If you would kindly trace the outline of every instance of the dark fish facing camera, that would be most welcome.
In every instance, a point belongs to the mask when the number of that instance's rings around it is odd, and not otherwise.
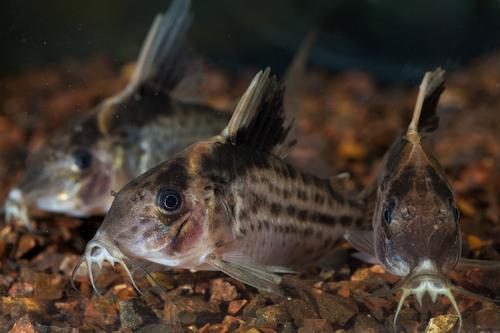
[[[434,302],[440,294],[446,296],[459,316],[460,328],[463,320],[451,290],[456,290],[472,295],[458,286],[454,286],[445,275],[460,262],[491,268],[499,263],[461,259],[461,236],[459,220],[459,213],[451,187],[441,166],[429,151],[425,149],[421,142],[422,138],[436,129],[439,123],[436,109],[439,98],[444,89],[444,70],[438,69],[433,72],[426,73],[422,82],[411,122],[406,132],[396,139],[386,154],[377,180],[376,199],[372,220],[373,232],[361,232],[349,231],[346,236],[347,240],[357,249],[372,256],[390,272],[405,279],[397,288],[403,291],[394,320],[395,330],[398,315],[405,299],[413,293],[420,305],[426,292]]]
[[[44,211],[62,213],[77,217],[104,214],[112,203],[111,190],[118,190],[134,177],[144,172],[192,143],[220,132],[230,118],[226,115],[218,113],[206,106],[180,101],[174,97],[176,90],[187,85],[190,69],[187,58],[186,35],[192,20],[189,0],[174,0],[166,13],[157,16],[150,29],[139,56],[136,68],[130,82],[124,90],[100,103],[90,114],[58,132],[43,146],[29,157],[27,169],[19,184],[11,191],[5,204],[6,220],[18,220],[25,226],[30,226],[28,212],[31,207]]]
[[[134,266],[137,262],[147,261],[174,268],[201,270],[219,270],[247,284],[260,289],[279,292],[280,277],[276,275],[328,257],[347,228],[353,228],[364,222],[362,205],[339,194],[328,181],[305,173],[281,160],[296,142],[291,133],[293,121],[285,113],[283,106],[283,88],[271,77],[269,69],[257,74],[241,99],[228,124],[221,134],[194,144],[179,153],[173,158],[157,166],[130,182],[117,195],[99,230],[89,243],[75,272],[85,261],[90,279],[94,285],[92,267],[95,262],[100,268],[104,260],[121,263],[128,271],[127,264]]]

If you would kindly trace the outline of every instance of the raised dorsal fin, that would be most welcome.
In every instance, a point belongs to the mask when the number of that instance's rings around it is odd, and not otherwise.
[[[299,109],[300,92],[304,82],[306,71],[308,58],[317,36],[317,30],[313,30],[309,32],[301,43],[293,58],[293,59],[286,72],[283,80],[286,90],[284,96],[284,105],[287,113],[296,116]]]
[[[190,11],[191,0],[174,0],[165,14],[158,14],[149,30],[140,52],[135,69],[128,84],[124,90],[112,97],[105,100],[104,104],[111,106],[139,92],[143,89],[157,93],[171,93],[181,82],[186,75],[188,64],[186,36],[192,21],[192,15]],[[120,108],[104,106],[98,114],[98,122],[101,132],[108,133],[109,126],[114,117],[120,117],[115,113],[120,112]]]
[[[260,71],[254,78],[240,100],[226,128],[223,130],[222,135],[226,140],[234,145],[244,145],[252,148],[256,150],[269,153],[279,157],[284,157],[294,145],[296,142],[295,138],[288,137],[293,124],[294,119],[287,119],[284,109],[283,102],[283,98],[284,88],[277,82],[275,77],[270,77],[270,69],[268,68],[264,71]]]
[[[444,90],[445,77],[444,79],[445,70],[438,68],[432,72],[427,72],[424,77],[420,86],[418,95],[412,119],[407,131],[407,135],[408,137],[417,135],[420,136],[426,133],[429,133],[438,128],[439,122],[439,118],[436,112],[438,102],[441,94]]]

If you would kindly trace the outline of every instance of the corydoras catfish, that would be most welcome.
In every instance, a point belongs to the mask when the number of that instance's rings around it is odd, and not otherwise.
[[[91,282],[94,287],[92,267],[95,262],[100,268],[104,260],[121,263],[128,272],[127,264],[133,265],[139,261],[147,261],[175,268],[202,270],[219,270],[240,281],[260,289],[279,292],[280,277],[276,274],[327,258],[347,228],[355,228],[364,222],[362,205],[339,194],[328,180],[307,174],[281,160],[297,141],[290,134],[293,123],[283,109],[283,89],[267,70],[257,74],[238,104],[226,128],[217,136],[195,143],[172,158],[138,177],[124,187],[117,195],[99,230],[86,247],[85,252],[74,272],[85,262]]]
[[[420,306],[426,292],[434,303],[439,295],[447,296],[459,317],[459,327],[463,321],[451,290],[458,290],[469,295],[472,293],[452,284],[445,275],[460,263],[464,265],[473,265],[492,268],[499,263],[461,259],[461,236],[458,210],[452,189],[440,164],[422,143],[422,138],[436,129],[439,124],[436,108],[440,96],[444,89],[444,70],[438,69],[433,72],[426,73],[422,82],[411,122],[406,132],[397,138],[385,155],[377,180],[376,197],[372,220],[373,232],[361,232],[349,231],[345,237],[357,249],[372,256],[391,273],[404,278],[396,290],[401,289],[402,295],[394,319],[395,331],[398,316],[404,301],[409,295],[414,294]]]
[[[193,142],[217,134],[225,125],[229,117],[202,105],[180,101],[174,94],[189,81],[192,62],[187,60],[188,49],[185,38],[192,19],[189,0],[174,0],[166,13],[158,15],[151,26],[139,56],[135,70],[129,83],[124,90],[100,103],[87,115],[59,131],[43,146],[29,157],[26,171],[19,184],[10,192],[5,205],[6,220],[18,219],[23,224],[30,227],[28,209],[36,208],[43,211],[63,213],[77,217],[86,217],[92,215],[103,215],[109,208],[112,201],[111,190],[118,190],[129,181]]]

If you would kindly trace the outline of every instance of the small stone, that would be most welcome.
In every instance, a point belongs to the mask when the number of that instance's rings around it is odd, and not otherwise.
[[[342,326],[346,324],[348,320],[358,313],[358,309],[355,303],[349,300],[341,298],[341,297],[320,292],[316,292],[313,294],[317,305],[319,309],[319,313],[320,317],[328,320],[334,324],[338,324]]]
[[[259,327],[260,332],[265,333],[277,333],[277,331],[273,329],[261,327],[260,329]]]
[[[1,275],[0,273],[0,294],[5,294],[6,291],[9,290],[9,289],[11,285],[15,280],[12,276],[6,275]]]
[[[245,322],[242,320],[238,318],[231,316],[225,316],[224,319],[221,324],[217,325],[212,325],[210,332],[233,332],[241,328]],[[217,329],[213,326],[218,326]]]
[[[40,303],[36,302],[33,298],[27,297],[15,297],[17,298],[9,297],[0,297],[0,313],[9,313],[12,317],[17,318],[27,313],[41,313],[44,309]]]
[[[304,321],[307,319],[317,319],[318,317],[311,304],[298,299],[291,299],[293,300],[288,300],[284,302],[286,308],[289,314],[293,320],[299,327],[304,325]]]
[[[489,330],[493,331],[500,330],[500,307],[493,305],[488,305],[476,313],[475,314],[475,321],[478,329],[483,330]]]
[[[209,284],[207,282],[203,281],[197,281],[195,285],[195,291],[194,289],[195,294],[204,295],[208,289],[209,288]]]
[[[228,282],[221,278],[210,280],[210,302],[230,302],[238,297],[238,293],[235,286],[234,286]]]
[[[247,305],[243,308],[242,312],[242,316],[247,317],[255,317],[257,309],[261,308],[261,307],[265,306],[266,302],[265,298],[262,295],[258,294],[250,298],[250,299]]]
[[[86,306],[84,314],[85,322],[91,324],[101,327],[103,325],[109,326],[115,324],[118,314],[115,305],[112,301],[107,298],[99,296],[94,296],[91,300]]]
[[[276,305],[272,305],[261,308],[256,311],[256,322],[257,326],[267,328],[278,329],[278,326],[280,326],[286,322],[290,321],[290,317],[284,306],[281,303]]]
[[[238,313],[248,302],[249,301],[245,299],[242,299],[238,300],[234,300],[229,303],[227,312],[232,315],[234,315]]]
[[[286,322],[288,323],[284,323],[280,331],[280,333],[293,333],[297,331],[293,323],[291,322]]]
[[[182,325],[187,326],[195,324],[197,317],[198,316],[194,313],[189,311],[181,311],[179,314],[179,320]]]
[[[126,284],[117,284],[119,285],[114,285],[112,289],[113,294],[120,300],[123,301],[127,301],[135,297],[136,293],[133,287],[133,286]]]
[[[12,333],[39,333],[40,331],[36,328],[35,324],[33,324],[28,315],[25,315],[17,320],[14,324],[12,328],[7,332]]]
[[[368,309],[370,313],[375,319],[382,322],[385,318],[384,310],[391,310],[393,305],[391,301],[385,298],[372,296],[370,297],[360,297],[357,302],[363,303]]]
[[[333,329],[330,323],[325,319],[305,319],[303,322],[303,327],[298,328],[298,333],[328,333],[333,332]]]
[[[32,297],[34,288],[32,283],[24,282],[15,282],[10,288],[8,294],[12,297]]]
[[[155,321],[157,318],[151,311],[143,300],[138,298],[134,298],[127,301],[119,301],[120,320],[122,327],[128,329],[135,330],[143,325],[148,322]]]
[[[444,315],[439,315],[435,317],[431,318],[425,330],[425,333],[443,333],[452,332],[456,323],[458,322],[458,316],[454,314],[448,314]]]
[[[62,286],[64,281],[61,275],[55,274],[35,273],[34,284],[34,298],[40,300],[53,300],[60,299],[62,295],[63,290]]]
[[[207,302],[200,297],[194,297],[176,296],[169,299],[165,299],[165,304],[163,309],[162,318],[165,322],[174,325],[192,323],[203,323],[201,324],[220,322],[222,319],[219,308],[216,304]]]
[[[31,234],[23,234],[20,238],[16,253],[15,255],[16,259],[18,259],[35,247],[37,244],[35,236]]]
[[[385,332],[385,330],[384,326],[378,323],[373,317],[365,315],[359,314],[356,318],[354,326],[354,332],[357,333],[374,333]]]
[[[137,329],[137,333],[184,333],[185,331],[183,327],[179,326],[174,326],[162,324],[150,324],[145,326],[138,330]]]
[[[257,329],[255,328],[251,328],[244,333],[259,333],[261,332]]]

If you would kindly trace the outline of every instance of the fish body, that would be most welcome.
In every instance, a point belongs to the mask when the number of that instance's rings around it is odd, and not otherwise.
[[[448,298],[459,316],[460,327],[463,321],[451,290],[456,290],[468,295],[478,296],[452,284],[445,275],[459,265],[498,269],[498,263],[461,258],[461,234],[459,220],[460,216],[452,189],[439,162],[422,143],[422,139],[436,129],[439,124],[439,118],[435,112],[439,98],[444,89],[444,71],[439,69],[426,74],[422,82],[411,122],[406,132],[397,138],[386,153],[373,192],[376,198],[372,218],[373,231],[367,232],[349,231],[346,236],[351,245],[366,254],[375,257],[375,261],[383,265],[387,271],[403,278],[402,282],[395,288],[403,291],[394,320],[395,332],[397,318],[405,299],[413,294],[420,305],[425,294],[429,295],[432,301],[436,301],[438,296],[443,295]]]
[[[459,215],[452,190],[439,163],[424,147],[421,142],[422,136],[437,128],[439,120],[435,113],[437,101],[444,88],[443,72],[439,70],[431,74],[427,74],[421,87],[425,95],[422,101],[417,102],[412,121],[405,134],[397,138],[387,153],[378,181],[377,202],[374,213],[373,220],[375,255],[393,274],[405,276],[421,267],[445,274],[456,265],[461,251],[461,241]]]
[[[78,217],[104,214],[112,203],[111,190],[117,191],[130,180],[197,140],[215,135],[225,126],[228,116],[202,105],[180,101],[174,97],[175,88],[180,86],[187,72],[185,36],[191,23],[190,1],[175,0],[166,13],[156,18],[143,45],[136,67],[130,82],[124,90],[102,102],[85,116],[69,124],[58,132],[43,146],[29,157],[26,171],[18,186],[11,191],[6,203],[6,221],[19,218],[24,225],[29,226],[28,209],[62,213]]]
[[[293,124],[286,118],[283,108],[283,91],[267,70],[257,75],[240,101],[228,125],[221,134],[194,144],[177,154],[174,158],[159,165],[133,180],[119,192],[95,237],[87,246],[82,262],[86,261],[90,275],[92,263],[102,264],[101,257],[92,256],[93,251],[105,252],[110,261],[130,262],[145,260],[175,268],[220,270],[249,285],[265,290],[278,291],[279,277],[275,273],[284,272],[327,257],[345,230],[363,222],[362,204],[344,197],[334,190],[330,182],[305,173],[281,160],[296,141],[288,136]]]

